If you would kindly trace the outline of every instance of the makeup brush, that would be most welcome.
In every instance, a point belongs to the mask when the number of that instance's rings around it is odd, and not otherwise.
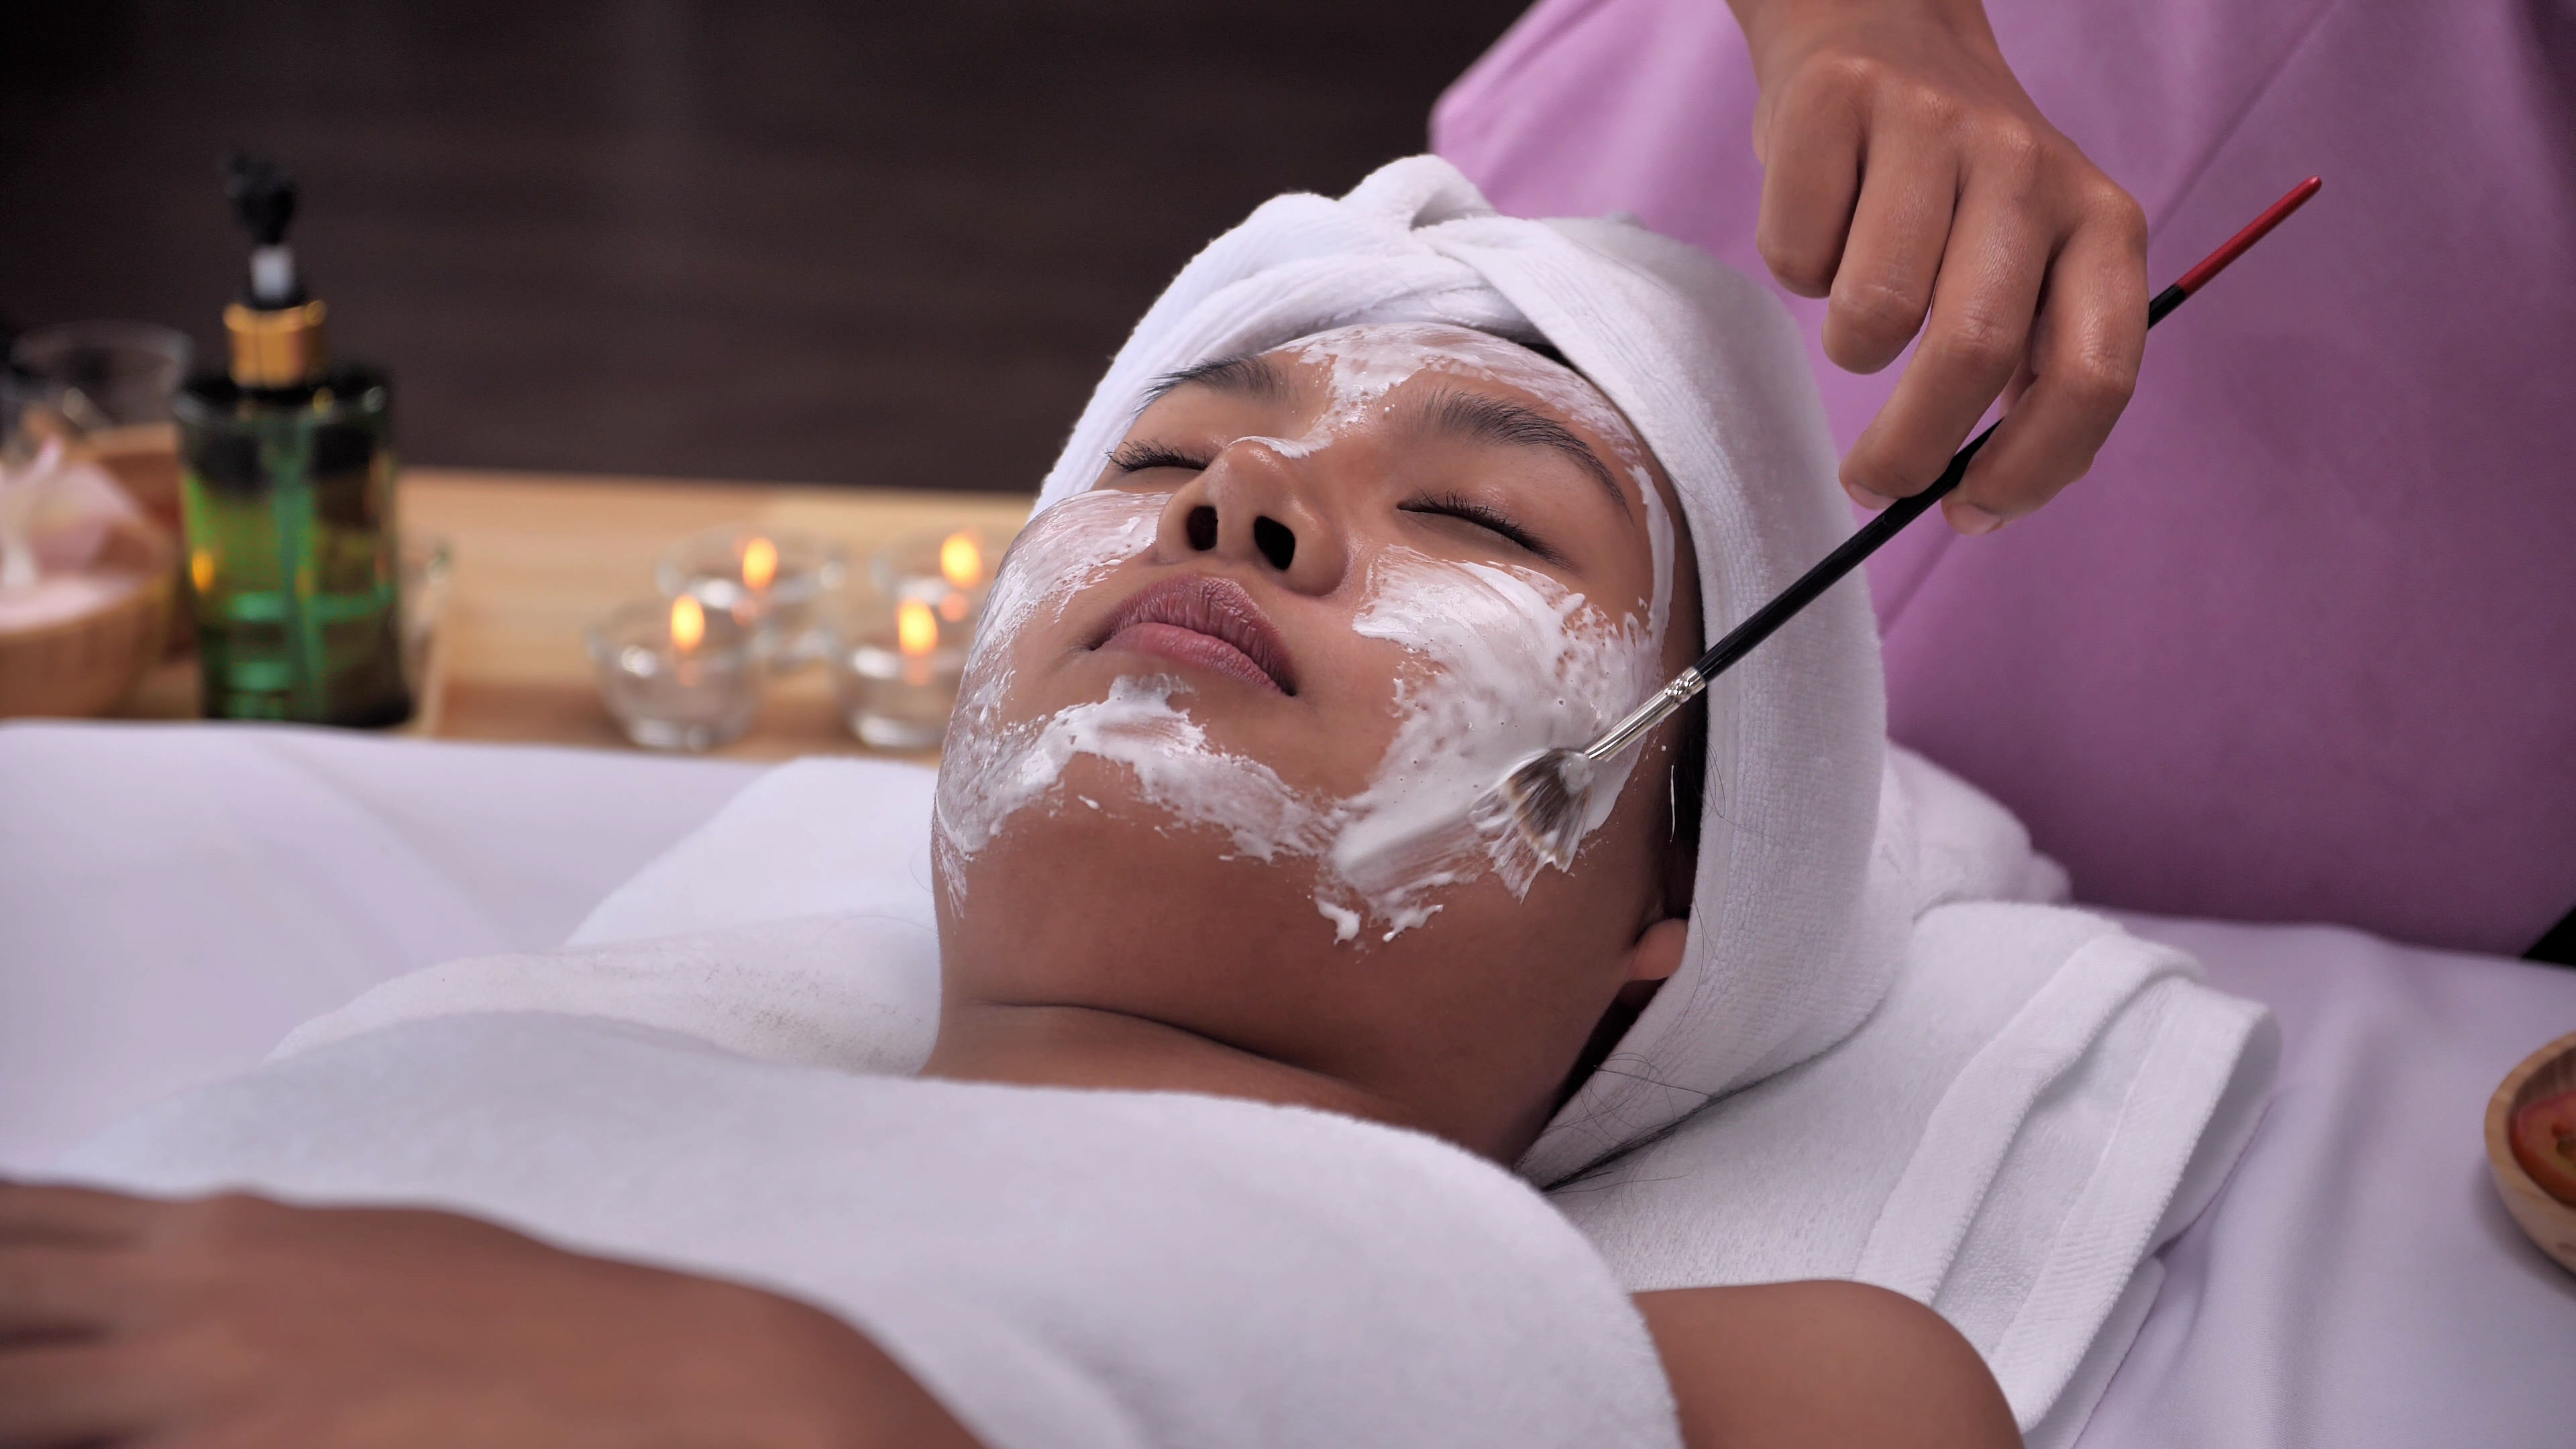
[[[1751,615],[1646,702],[1583,749],[1550,749],[1523,760],[1475,804],[1470,821],[1483,834],[1517,833],[1543,861],[1564,868],[1570,866],[1588,814],[1591,787],[1599,769],[1671,715],[1956,486],[1994,430],[1991,425],[1959,450],[1938,480],[1920,492],[1891,504],[1763,607]],[[2150,301],[2147,325],[2154,326],[2321,189],[2320,178],[2303,180],[2235,236]]]

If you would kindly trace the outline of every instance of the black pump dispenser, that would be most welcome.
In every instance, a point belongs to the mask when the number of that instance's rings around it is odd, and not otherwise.
[[[238,221],[252,238],[248,285],[242,301],[226,308],[225,321],[230,342],[233,380],[246,389],[274,392],[310,387],[327,371],[328,353],[323,330],[326,312],[323,302],[306,296],[287,237],[299,196],[294,178],[274,162],[236,153],[226,167],[226,190]]]
[[[226,170],[226,189],[238,220],[254,241],[251,282],[243,300],[254,309],[275,310],[299,305],[306,300],[285,240],[296,210],[297,192],[294,178],[277,164],[243,153],[233,154]]]

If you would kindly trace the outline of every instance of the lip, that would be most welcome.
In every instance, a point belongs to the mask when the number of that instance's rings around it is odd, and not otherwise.
[[[1193,574],[1167,578],[1131,595],[1112,612],[1092,647],[1144,653],[1221,673],[1266,690],[1294,696],[1297,682],[1289,651],[1264,612],[1240,584],[1214,575]]]

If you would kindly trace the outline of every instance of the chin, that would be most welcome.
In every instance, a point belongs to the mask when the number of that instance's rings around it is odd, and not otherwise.
[[[1345,1037],[1363,1030],[1372,993],[1366,982],[1386,975],[1382,954],[1336,943],[1336,927],[1316,906],[1311,860],[1264,861],[1234,853],[1223,831],[1184,824],[1134,797],[1116,768],[1079,760],[1067,773],[1061,805],[1025,811],[970,858],[945,849],[938,854],[941,948],[950,986],[989,1001],[1082,1005],[1147,1017],[1262,1053],[1302,1059],[1316,1036]]]

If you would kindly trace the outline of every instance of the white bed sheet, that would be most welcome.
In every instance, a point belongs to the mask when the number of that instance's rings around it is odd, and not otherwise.
[[[757,772],[755,767],[629,755],[395,741],[270,727],[0,726],[0,1170],[32,1171],[69,1143],[150,1100],[253,1065],[289,1027],[392,975],[446,958],[556,945],[609,890],[710,815]],[[2335,928],[2245,926],[2128,916],[2130,927],[2199,954],[2213,984],[2272,1004],[2285,1034],[2279,1091],[2244,1160],[2213,1206],[2162,1255],[2167,1275],[2078,1443],[2086,1449],[2208,1444],[2258,1446],[2571,1445],[2576,1432],[2576,1283],[2518,1235],[2486,1181],[2479,1128],[2488,1092],[2521,1055],[2576,1024],[2576,972],[2407,948]]]
[[[2340,928],[2238,925],[2125,916],[2131,928],[2197,954],[2213,985],[2269,1003],[2283,1027],[2283,1056],[2274,1099],[2231,1179],[2204,1215],[2161,1255],[2167,1273],[2139,1334],[2078,1443],[2086,1449],[2189,1445],[2310,1447],[2504,1446],[2555,1449],[2576,1445],[2576,1277],[2547,1260],[2506,1216],[2487,1172],[2483,1116],[2496,1083],[2528,1053],[2576,1026],[2576,970],[2405,947]]]
[[[556,946],[606,893],[728,801],[761,767],[593,751],[436,743],[278,726],[0,724],[0,1170],[28,1170],[141,1105],[255,1065],[288,1030],[386,978],[457,957]]]

